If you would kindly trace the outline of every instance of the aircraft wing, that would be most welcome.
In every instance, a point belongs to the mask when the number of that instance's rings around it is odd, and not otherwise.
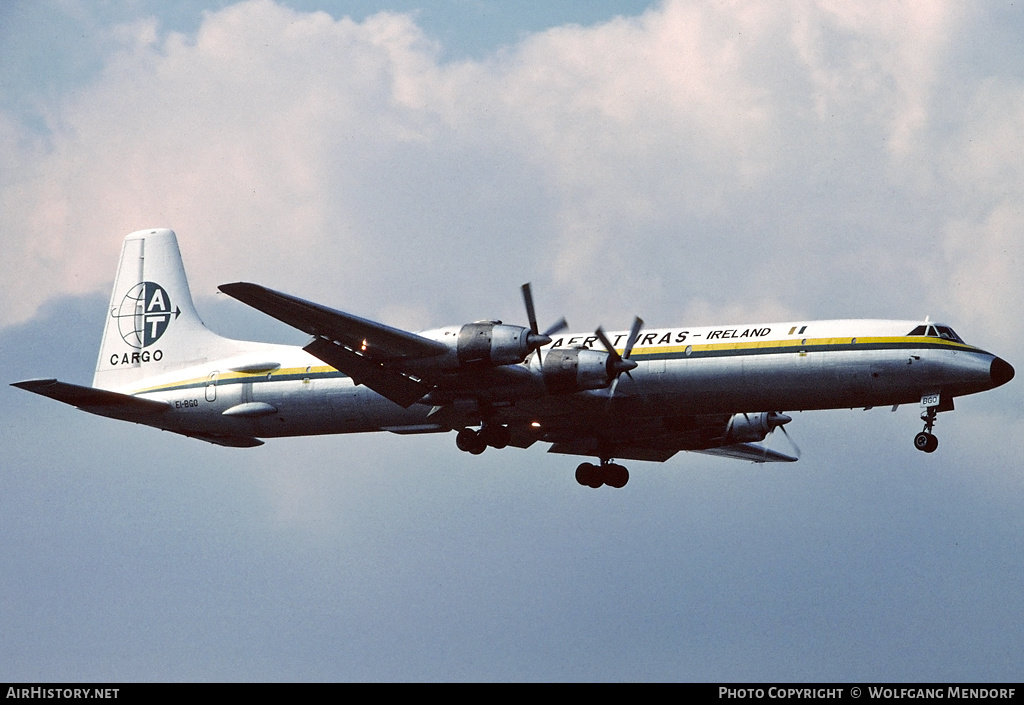
[[[380,361],[394,361],[402,359],[418,359],[442,355],[449,350],[444,344],[418,335],[339,311],[258,285],[244,282],[237,282],[218,286],[221,291],[287,324],[314,336],[327,339],[359,352],[361,356]]]
[[[771,450],[753,443],[741,443],[721,447],[692,451],[706,454],[751,461],[756,463],[779,462],[795,462],[799,458]]]
[[[624,444],[616,444],[613,455],[617,459],[626,459],[656,462],[664,462],[676,454],[677,450],[645,446],[642,442]],[[586,456],[600,456],[596,439],[590,438],[583,438],[576,441],[554,443],[547,451],[551,453]]]
[[[123,420],[138,420],[167,411],[171,406],[165,401],[142,398],[125,394],[62,382],[55,379],[35,379],[14,383],[12,385],[68,404],[91,413]]]
[[[549,400],[541,400],[532,410],[528,403],[500,411],[508,419],[510,428],[525,427],[523,443],[518,443],[513,432],[513,445],[526,448],[531,442],[542,441],[552,444],[548,452],[573,455],[601,457],[605,455],[619,459],[664,462],[680,451],[696,452],[758,463],[775,462],[795,462],[799,458],[749,442],[718,445],[720,432],[728,415],[717,415],[712,418],[693,417],[685,430],[666,432],[664,418],[658,415],[643,414],[642,406],[634,399],[616,399],[622,405],[613,418],[607,416],[607,400],[588,395],[573,395],[564,399],[565,409],[542,408]],[[533,418],[539,419],[542,426],[531,434],[528,425]]]
[[[178,431],[174,431],[175,433],[207,442],[213,444],[228,447],[240,448],[255,447],[263,445],[264,441],[253,437],[218,434],[184,432]]]
[[[614,458],[658,462],[664,462],[681,450],[750,461],[756,463],[779,462],[796,462],[797,458],[751,443],[745,443],[700,450],[663,448],[656,445],[645,445],[641,439],[635,442],[615,444]],[[554,443],[547,452],[583,456],[598,455],[596,439],[586,438],[576,441]]]
[[[349,376],[358,384],[363,384],[385,397],[404,407],[410,406],[431,391],[433,386],[400,370],[402,362],[439,356],[449,351],[446,345],[408,332],[250,283],[237,282],[219,286],[221,291],[281,321],[316,337],[303,349]]]

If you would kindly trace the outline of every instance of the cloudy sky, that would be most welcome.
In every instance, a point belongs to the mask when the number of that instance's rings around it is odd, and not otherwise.
[[[653,327],[784,319],[881,317],[942,319],[973,343],[1023,365],[1024,249],[1024,12],[1018,3],[755,1],[501,3],[484,1],[186,2],[52,0],[0,3],[0,352],[9,382],[43,375],[89,384],[122,237],[143,227],[176,230],[200,311],[212,328],[234,336],[300,342],[303,337],[214,292],[218,283],[249,279],[412,330],[485,318],[523,320],[518,285],[532,280],[542,320],[566,315],[575,328],[624,327],[638,313]],[[571,477],[576,459],[514,449],[471,457],[456,450],[453,437],[364,436],[276,440],[259,449],[233,450],[90,416],[3,385],[0,389],[0,680],[986,680],[1019,680],[1024,643],[1024,484],[1019,451],[1024,409],[1017,380],[939,417],[940,451],[929,457],[912,449],[916,409],[799,413],[789,428],[804,452],[799,464],[771,468],[684,453],[665,464],[631,463],[632,479],[623,491],[581,489]]]

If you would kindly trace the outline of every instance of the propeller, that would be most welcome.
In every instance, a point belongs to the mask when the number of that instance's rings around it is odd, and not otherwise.
[[[637,367],[637,363],[629,358],[637,341],[644,322],[641,318],[636,317],[626,343],[623,354],[620,356],[600,325],[595,332],[608,353],[608,374],[613,377],[609,391],[609,400],[613,397],[621,374],[625,373],[632,379],[631,371]]]
[[[543,333],[539,333],[531,287],[531,283],[524,283],[521,288],[530,326],[530,332],[527,337],[527,344],[531,352],[552,342],[552,335],[568,328],[566,318],[562,318]]]
[[[776,429],[780,429],[795,453],[795,457],[799,458],[802,451],[786,430],[785,425],[792,421],[792,417],[786,414],[779,412],[768,412],[768,417],[767,421],[770,428],[769,432],[769,436],[773,435]],[[767,451],[767,442],[765,447]]]

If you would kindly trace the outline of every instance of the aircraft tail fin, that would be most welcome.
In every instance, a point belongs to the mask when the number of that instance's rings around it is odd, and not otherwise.
[[[162,373],[198,364],[208,359],[230,355],[239,349],[240,343],[217,335],[204,326],[194,307],[175,234],[170,229],[153,229],[130,233],[124,240],[93,383],[94,388],[131,390],[141,380]]]

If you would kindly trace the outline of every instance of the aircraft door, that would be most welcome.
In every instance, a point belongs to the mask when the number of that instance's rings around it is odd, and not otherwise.
[[[210,374],[206,384],[205,393],[206,402],[215,402],[217,397],[217,378],[218,372],[216,371]]]

